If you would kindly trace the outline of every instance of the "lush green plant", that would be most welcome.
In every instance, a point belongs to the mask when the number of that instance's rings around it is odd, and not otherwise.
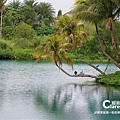
[[[7,43],[5,40],[0,40],[0,59],[12,59],[13,57],[12,53],[12,49]]]
[[[35,10],[37,14],[38,21],[42,20],[45,24],[46,25],[50,25],[54,23],[55,13],[55,11],[51,4],[51,3],[40,2],[36,7]]]
[[[14,27],[13,29],[11,26],[7,26],[3,28],[3,36],[5,39],[9,39],[9,40],[13,38],[15,33]]]
[[[40,27],[39,27],[36,29],[37,35],[48,35],[56,32],[56,29],[52,27],[46,26],[42,26]]]
[[[15,43],[14,46],[18,46],[25,49],[26,48],[33,47],[34,46],[31,40],[30,42],[29,40],[25,38],[20,38],[22,39],[18,39]]]
[[[46,60],[50,60],[57,64],[57,63],[62,64],[62,61],[65,61],[67,64],[72,65],[72,62],[70,58],[68,57],[67,52],[66,50],[68,45],[69,44],[70,47],[71,43],[70,45],[69,43],[67,44],[62,41],[59,40],[60,36],[54,34],[52,35],[48,36],[50,37],[45,37],[44,42],[44,44],[39,46],[35,49],[34,55],[37,60],[37,61]]]
[[[6,49],[7,47],[7,46],[6,42],[2,41],[0,41],[0,48],[2,49]]]
[[[12,49],[7,43],[5,40],[0,40],[0,49],[8,49],[6,48]]]
[[[3,28],[7,26],[12,26],[10,27],[14,28],[19,24],[20,20],[21,18],[22,20],[22,17],[17,10],[12,9],[8,9],[10,10],[7,10],[7,12],[5,12],[3,19],[3,25],[4,23]]]
[[[16,42],[15,40],[15,45],[16,45],[23,48],[29,47],[33,47],[33,45],[34,47],[33,42],[36,38],[36,34],[34,30],[33,30],[31,26],[23,22],[21,22],[16,28],[15,34]]]
[[[41,44],[43,44],[44,40],[44,36],[42,35],[41,35],[37,36],[37,37],[33,42],[33,44],[35,48]]]
[[[9,49],[3,49],[5,50],[1,49],[0,50],[0,59],[14,59],[14,57],[13,52]]]
[[[33,58],[33,53],[34,49],[16,49],[16,51],[15,49],[13,53],[15,58],[15,59],[26,60],[32,60]]]
[[[101,77],[97,79],[97,82],[100,83],[110,85],[120,85],[120,71],[115,72],[114,74],[102,75],[98,76]]]
[[[32,7],[28,6],[27,6],[25,7],[24,7],[22,15],[24,16],[23,19],[24,22],[32,26],[35,21],[35,11]]]
[[[22,22],[16,27],[15,34],[15,38],[19,39],[23,38],[29,40],[30,40],[34,39],[36,34],[34,30],[35,29],[31,29],[33,28],[29,25],[23,22]]]

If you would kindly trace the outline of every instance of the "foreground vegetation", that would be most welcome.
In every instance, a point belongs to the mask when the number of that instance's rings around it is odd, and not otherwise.
[[[117,72],[110,74],[104,75],[100,75],[99,78],[96,79],[96,82],[102,84],[111,85],[120,86],[120,71],[117,71]]]

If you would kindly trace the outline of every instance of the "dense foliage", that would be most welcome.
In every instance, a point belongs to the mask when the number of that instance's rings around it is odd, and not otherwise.
[[[118,40],[116,39],[115,30],[116,26],[115,23],[118,19],[119,21],[120,5],[120,1],[118,0],[105,0],[107,1],[100,0],[96,1],[92,0],[77,0],[74,8],[72,14],[73,12],[73,17],[79,21],[79,20],[91,22],[95,27],[97,37],[99,45],[100,45],[101,50],[104,55],[109,60],[115,65],[119,68],[120,68],[120,63],[119,65],[120,59],[120,52]],[[109,35],[107,39],[103,37],[104,35],[102,31],[101,33],[101,29],[105,31],[105,33],[108,33],[109,31]]]
[[[12,39],[14,36],[14,30],[12,29],[16,29],[20,22],[23,22],[29,25],[34,29],[34,24],[37,23],[38,23],[38,27],[41,27],[45,25],[48,26],[50,26],[54,24],[55,15],[55,11],[51,4],[49,3],[41,2],[39,3],[35,1],[37,0],[24,0],[22,4],[19,0],[17,0],[11,1],[11,2],[6,5],[6,3],[5,5],[6,0],[2,0],[4,1],[1,1],[2,6],[1,7],[2,16],[1,17],[2,21],[1,22],[2,26],[0,28],[4,30],[0,31],[2,32],[2,36],[6,38],[7,39]],[[48,31],[49,33],[47,34],[50,34],[50,32]]]
[[[113,73],[115,74],[111,73],[113,74],[109,74],[102,76],[100,75],[99,77],[101,78],[97,79],[97,82],[100,83],[109,85],[113,85],[120,86],[120,71],[116,71],[118,72]]]

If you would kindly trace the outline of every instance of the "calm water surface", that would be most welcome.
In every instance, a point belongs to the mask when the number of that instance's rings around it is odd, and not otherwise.
[[[120,101],[120,91],[116,89],[119,88],[107,87],[94,84],[93,79],[89,78],[71,78],[67,76],[58,69],[57,70],[56,66],[50,63],[42,63],[34,65],[34,62],[18,61],[0,61],[0,120],[120,120],[120,114],[114,115],[116,114],[103,115],[99,114],[93,114],[97,111],[103,111],[107,110],[101,106],[104,100],[116,101]],[[84,64],[76,64],[73,71],[68,65],[62,65],[68,72],[73,73],[75,69],[79,72],[83,70],[86,73],[97,75],[98,73],[94,70]],[[114,65],[110,65],[108,71],[110,73],[117,70],[117,69]],[[99,64],[100,69],[105,69],[105,64]],[[110,109],[107,111],[120,111],[120,109]]]

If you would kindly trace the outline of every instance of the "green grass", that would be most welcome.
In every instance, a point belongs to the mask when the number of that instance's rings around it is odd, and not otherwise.
[[[104,75],[100,75],[98,80],[97,78],[96,81],[98,83],[109,85],[111,85],[120,86],[120,71],[117,71],[117,72],[110,74]]]

